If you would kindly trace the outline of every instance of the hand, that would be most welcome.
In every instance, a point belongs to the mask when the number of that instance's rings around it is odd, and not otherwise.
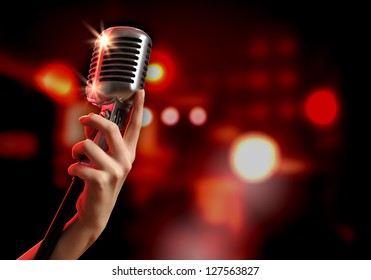
[[[97,129],[105,136],[108,148],[107,152],[103,151],[99,146],[89,139],[84,140],[74,145],[72,152],[73,158],[77,160],[83,156],[86,156],[92,164],[89,166],[83,163],[77,162],[71,165],[68,169],[68,173],[72,176],[77,176],[85,181],[85,187],[76,204],[78,222],[93,233],[99,235],[105,228],[124,182],[132,167],[135,157],[137,144],[140,132],[142,121],[144,98],[144,90],[141,90],[136,93],[134,100],[132,114],[125,135],[122,136],[117,125],[99,115],[91,113],[89,115],[80,117],[80,121],[85,127],[85,133],[87,138],[89,138],[89,131]]]
[[[85,185],[84,189],[76,203],[77,211],[76,215],[66,224],[62,233],[49,259],[78,259],[95,241],[103,231],[108,221],[120,191],[126,178],[132,167],[135,157],[137,144],[139,137],[142,121],[144,98],[144,90],[140,90],[135,95],[131,116],[127,126],[125,135],[122,135],[116,124],[96,114],[91,114],[80,118],[80,122],[84,125],[86,136],[89,136],[89,131],[97,129],[105,136],[108,148],[106,153],[96,144],[91,140],[88,139],[75,144],[72,150],[72,154],[75,159],[79,159],[84,155],[91,161],[91,166],[78,162],[71,165],[67,170],[70,175],[79,177],[84,180]],[[17,259],[20,260],[29,260],[34,259],[36,253],[41,244],[41,240]]]

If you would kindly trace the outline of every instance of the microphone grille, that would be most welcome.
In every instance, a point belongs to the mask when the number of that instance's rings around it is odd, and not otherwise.
[[[133,93],[140,89],[144,88],[152,46],[151,40],[146,33],[136,28],[123,26],[112,27],[103,31],[96,41],[91,60],[90,68],[88,76],[86,91],[88,98],[95,103],[103,102],[111,99],[115,96],[121,99],[129,99]]]

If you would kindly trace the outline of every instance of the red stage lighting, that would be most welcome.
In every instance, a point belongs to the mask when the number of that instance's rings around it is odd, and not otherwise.
[[[149,63],[146,79],[146,90],[153,92],[157,92],[162,91],[170,85],[173,80],[174,74],[174,65],[172,60],[166,52],[157,50],[153,50],[151,53],[150,64]]]
[[[31,132],[23,131],[7,131],[0,133],[0,157],[12,159],[27,160],[31,158],[38,152],[39,148],[39,140],[36,135]]]
[[[304,105],[305,113],[309,120],[313,123],[319,126],[327,126],[333,124],[336,119],[338,115],[339,106],[338,101],[333,91],[329,89],[321,89],[313,91],[306,99]]]

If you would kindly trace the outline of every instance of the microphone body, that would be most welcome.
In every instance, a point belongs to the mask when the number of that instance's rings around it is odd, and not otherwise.
[[[113,122],[119,127],[122,132],[129,120],[134,94],[137,90],[144,89],[145,80],[147,72],[152,44],[150,37],[143,31],[134,27],[124,26],[117,26],[106,29],[102,32],[97,39],[93,51],[87,83],[85,90],[87,100],[96,106],[101,108],[100,115]],[[77,200],[84,188],[84,181],[78,177],[73,177],[70,186],[59,207],[36,254],[34,259],[44,260],[49,259],[60,236],[66,223],[71,217],[74,211]],[[90,138],[105,151],[107,151],[107,145],[104,137],[97,129]],[[91,164],[86,157],[85,157],[79,161]]]

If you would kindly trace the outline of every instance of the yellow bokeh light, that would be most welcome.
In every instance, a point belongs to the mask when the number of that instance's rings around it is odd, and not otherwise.
[[[45,88],[49,90],[54,92],[56,94],[61,95],[61,96],[70,94],[70,93],[72,86],[71,82],[65,77],[62,76],[60,72],[55,71],[51,71],[44,76],[42,81]]]
[[[161,64],[155,63],[153,63],[148,66],[147,77],[146,75],[146,80],[150,82],[156,82],[161,80],[164,76],[164,68]]]

